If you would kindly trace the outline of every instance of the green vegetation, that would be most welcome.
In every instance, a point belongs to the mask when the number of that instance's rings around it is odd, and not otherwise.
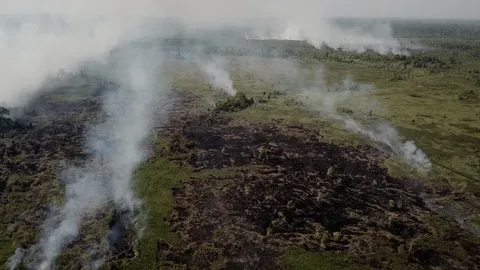
[[[180,164],[168,159],[177,156],[168,152],[169,143],[160,140],[157,144],[157,155],[144,162],[138,169],[135,176],[135,182],[137,185],[137,192],[143,200],[143,207],[141,215],[146,218],[144,225],[145,229],[142,234],[139,245],[138,257],[134,259],[120,262],[124,269],[158,269],[162,262],[157,261],[157,243],[161,241],[175,247],[181,246],[182,242],[178,235],[171,231],[168,221],[170,215],[173,207],[174,201],[172,189],[178,188],[182,181],[187,181],[193,178],[200,179],[210,175],[218,176],[232,173],[232,169],[214,170],[208,170],[199,172],[195,172],[191,166]]]
[[[236,94],[236,96],[232,98],[228,98],[227,100],[216,103],[215,110],[218,111],[233,112],[242,110],[247,108],[253,105],[255,103],[254,102],[253,98],[248,99],[244,93],[241,92]]]
[[[478,227],[480,227],[480,214],[476,214],[478,215],[474,215],[470,220],[471,223]]]
[[[461,101],[471,101],[478,100],[479,98],[479,90],[477,89],[473,90],[461,90],[459,94],[458,95],[458,99]]]
[[[140,241],[139,257],[132,261],[126,264],[128,269],[157,269],[156,248],[157,241],[161,240],[175,246],[179,244],[180,240],[177,235],[171,232],[166,221],[172,209],[173,201],[172,188],[178,187],[181,180],[187,179],[192,173],[191,168],[183,167],[172,164],[162,157],[149,160],[140,167],[137,172],[136,177],[138,185],[138,193],[143,198],[145,209],[142,210],[146,216],[145,230]]]

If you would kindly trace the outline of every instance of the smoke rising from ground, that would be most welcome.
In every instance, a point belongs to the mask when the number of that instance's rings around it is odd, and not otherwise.
[[[143,0],[139,2],[106,0],[101,2],[89,0],[85,1],[68,1],[48,0],[40,2],[29,0],[20,2],[4,1],[0,4],[0,9],[5,14],[0,16],[0,62],[4,63],[0,83],[0,104],[6,103],[13,106],[21,103],[37,90],[47,76],[63,69],[67,72],[74,72],[83,61],[90,59],[97,59],[106,53],[128,34],[139,35],[137,26],[140,19],[161,20],[155,28],[163,28],[164,19],[171,18],[181,22],[189,29],[243,26],[251,29],[246,36],[261,38],[292,39],[307,40],[316,46],[320,46],[324,43],[332,47],[355,51],[374,50],[380,53],[405,53],[403,46],[393,37],[390,25],[386,23],[376,23],[364,29],[359,27],[344,27],[332,22],[331,18],[349,12],[351,16],[361,17],[392,13],[401,8],[395,3],[389,3],[390,7],[364,0],[355,2],[342,1],[332,2],[307,0],[278,2],[269,0],[261,1],[228,1],[210,0],[201,2],[189,0],[178,1],[164,0]],[[426,15],[431,14],[431,10],[423,6]],[[368,13],[364,6],[369,6],[372,13]],[[443,6],[436,2],[436,8]]]
[[[343,27],[327,19],[319,20],[313,22],[308,20],[292,20],[269,29],[254,29],[252,34],[246,34],[246,38],[253,39],[267,39],[290,40],[304,40],[319,48],[326,45],[335,49],[340,48],[347,51],[362,52],[369,50],[382,54],[394,53],[395,54],[408,54],[407,50],[402,45],[399,40],[393,37],[393,33],[391,25],[385,22],[376,23],[366,28],[357,27]]]
[[[118,210],[133,219],[133,212],[141,204],[132,191],[130,180],[134,170],[145,155],[143,144],[149,132],[152,123],[156,97],[160,90],[155,84],[155,73],[161,60],[160,55],[133,48],[122,52],[120,61],[111,67],[117,80],[121,83],[121,87],[106,96],[103,110],[107,118],[104,122],[91,126],[88,132],[85,146],[87,150],[93,153],[93,160],[80,167],[70,167],[62,178],[66,183],[65,203],[61,208],[55,209],[45,223],[43,232],[37,246],[33,247],[27,257],[26,263],[32,263],[42,269],[51,269],[59,255],[66,246],[79,235],[82,219],[94,214],[107,205],[110,201],[114,201]]]
[[[362,135],[374,141],[382,143],[390,147],[394,153],[403,157],[407,162],[425,172],[429,172],[432,166],[431,162],[425,153],[411,140],[405,142],[395,128],[385,121],[378,123],[374,123],[373,128],[366,127],[356,121],[351,117],[338,113],[337,108],[343,101],[347,100],[352,93],[361,94],[374,90],[373,85],[363,84],[359,84],[354,81],[353,77],[349,76],[345,77],[341,85],[328,86],[325,81],[324,76],[324,68],[319,68],[315,75],[315,85],[308,87],[304,87],[299,94],[299,99],[306,104],[309,108],[321,113],[325,116],[344,125],[345,129]]]
[[[15,269],[21,262],[25,254],[25,250],[21,248],[17,248],[15,251],[15,254],[11,257],[9,259],[6,264],[6,267],[9,269]]]
[[[386,144],[397,154],[401,156],[410,164],[425,172],[429,172],[432,165],[430,160],[424,152],[416,145],[415,141],[411,140],[403,142],[397,130],[388,123],[383,123],[377,126],[373,129],[367,129],[361,126],[352,119],[345,119],[345,129],[356,132],[371,139],[371,140]]]
[[[235,96],[237,92],[233,85],[233,82],[227,69],[227,65],[226,61],[222,61],[222,59],[218,58],[213,58],[213,59],[203,64],[199,64],[200,68],[205,75],[207,79],[212,86],[221,90],[231,96]]]

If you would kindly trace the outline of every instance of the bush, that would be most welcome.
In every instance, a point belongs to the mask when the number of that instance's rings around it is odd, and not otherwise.
[[[352,109],[345,107],[339,107],[338,109],[337,107],[337,112],[341,113],[352,114],[354,113]]]
[[[253,98],[248,99],[245,94],[240,92],[233,98],[228,98],[226,101],[220,102],[216,105],[215,110],[218,111],[222,111],[233,112],[242,110],[247,108],[254,104],[254,102]]]
[[[0,107],[0,116],[6,116],[10,115],[10,111],[6,108],[2,107]]]
[[[461,90],[458,95],[458,99],[461,101],[473,100],[477,100],[479,99],[479,95],[478,90]]]
[[[0,129],[6,128],[6,129],[14,127],[15,123],[14,121],[9,118],[5,117],[1,117],[0,115]]]
[[[401,81],[406,79],[406,77],[398,73],[395,73],[393,77],[394,78],[392,78],[389,80],[393,82],[396,81]]]

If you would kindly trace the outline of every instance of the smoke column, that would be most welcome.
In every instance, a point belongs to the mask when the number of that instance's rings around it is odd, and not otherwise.
[[[208,80],[214,87],[226,92],[229,96],[236,96],[237,90],[233,86],[233,81],[232,81],[229,73],[226,68],[224,63],[222,63],[219,59],[215,59],[208,62],[202,66],[202,70],[205,74]]]
[[[145,154],[142,144],[148,135],[152,122],[156,96],[159,92],[158,86],[154,85],[154,74],[161,59],[159,55],[132,48],[122,53],[121,58],[116,64],[114,72],[122,86],[116,91],[109,94],[105,99],[103,109],[107,117],[105,122],[92,126],[87,134],[85,147],[93,153],[93,160],[81,167],[68,168],[63,177],[66,183],[65,204],[58,209],[54,209],[44,225],[44,229],[39,243],[31,249],[28,256],[39,269],[51,269],[62,250],[69,243],[79,234],[82,219],[87,215],[93,215],[109,202],[114,201],[119,211],[131,216],[140,202],[135,196],[131,188],[130,180],[134,170]]]
[[[352,119],[345,119],[345,129],[356,132],[371,139],[371,140],[386,144],[391,148],[394,153],[401,156],[410,164],[418,168],[424,172],[429,172],[432,166],[432,163],[425,153],[419,148],[417,146],[415,142],[411,140],[404,142],[402,142],[401,138],[396,129],[387,123],[379,125],[373,130],[369,130],[361,126]]]
[[[341,115],[337,112],[337,107],[341,102],[346,100],[353,91],[360,93],[367,93],[375,88],[371,85],[365,84],[357,84],[351,76],[346,77],[340,86],[329,88],[324,79],[324,69],[322,66],[315,74],[315,85],[311,87],[304,87],[299,95],[299,99],[306,103],[308,107],[320,113],[333,120],[344,124],[345,129],[354,132],[358,133],[374,141],[382,143],[390,147],[394,153],[401,156],[410,164],[418,168],[424,172],[429,172],[432,165],[430,160],[424,152],[411,140],[404,142],[396,129],[388,123],[382,123],[378,124],[372,129],[366,128],[350,117]],[[328,93],[325,89],[329,89]]]

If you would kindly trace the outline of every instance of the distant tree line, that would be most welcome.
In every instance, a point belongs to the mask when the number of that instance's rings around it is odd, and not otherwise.
[[[480,23],[473,21],[426,21],[407,20],[403,21],[395,21],[391,22],[393,32],[395,37],[404,38],[467,38],[478,39],[480,36]]]

